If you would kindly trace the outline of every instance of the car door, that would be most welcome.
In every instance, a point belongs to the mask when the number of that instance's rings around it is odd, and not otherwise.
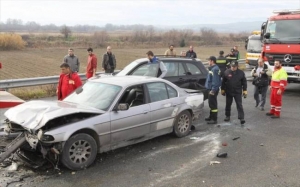
[[[129,109],[124,111],[111,111],[111,143],[112,149],[132,144],[140,141],[146,139],[150,131],[150,105],[146,102],[144,90],[144,85],[134,85],[136,86],[131,86],[124,90],[124,92],[121,97],[118,103],[126,103],[129,105]],[[137,98],[142,98],[141,102],[135,105],[132,105]]]
[[[167,73],[164,78],[165,79],[171,82],[179,87],[184,88],[188,88],[189,85],[187,81],[187,77],[185,69],[182,63],[180,62],[172,62],[168,61],[164,63],[167,69]]]
[[[151,136],[160,135],[160,132],[156,132],[161,130],[161,134],[167,133],[172,131],[173,127],[174,118],[176,117],[176,113],[178,109],[179,104],[178,94],[176,90],[177,89],[175,89],[169,85],[164,83],[165,82],[152,82],[154,83],[150,83],[146,84],[148,92],[150,105],[151,122],[150,126],[151,126],[150,132],[151,130]]]

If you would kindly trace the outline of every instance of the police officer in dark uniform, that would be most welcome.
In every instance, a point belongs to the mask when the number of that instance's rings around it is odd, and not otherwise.
[[[225,71],[223,76],[221,90],[221,94],[226,97],[226,102],[225,113],[226,117],[223,121],[230,121],[231,111],[231,106],[234,98],[234,100],[235,100],[238,113],[238,119],[240,119],[240,123],[243,125],[245,123],[243,106],[242,103],[242,94],[246,99],[247,95],[247,81],[245,75],[245,74],[242,70],[238,69],[238,62],[236,61],[232,61],[230,65],[231,65],[231,68]]]
[[[225,56],[227,64],[227,67],[229,70],[231,62],[233,61],[237,61],[238,59],[237,53],[236,55],[234,48],[233,50],[233,47],[230,51],[230,53]]]
[[[224,51],[220,51],[219,53],[219,57],[217,58],[216,63],[219,68],[221,72],[221,76],[223,76],[224,73],[227,68],[226,62],[227,62],[225,57],[224,56]]]
[[[216,64],[216,57],[212,56],[211,56],[208,58],[209,62],[209,69],[208,67],[209,73],[207,74],[207,78],[205,84],[206,89],[209,91],[208,101],[210,109],[210,114],[208,118],[205,118],[206,121],[208,121],[207,124],[217,124],[218,109],[217,96],[219,92],[219,89],[221,85],[221,81],[220,70],[218,66]]]

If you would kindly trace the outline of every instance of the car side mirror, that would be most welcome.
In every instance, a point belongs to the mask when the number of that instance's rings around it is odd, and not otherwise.
[[[116,106],[115,111],[124,111],[129,109],[129,105],[126,103],[119,103],[117,107]]]
[[[271,34],[268,32],[269,33],[265,33],[264,38],[269,39],[270,39]]]
[[[77,88],[75,92],[77,93],[75,94],[79,94],[84,90],[82,89],[84,88],[80,87],[78,88]]]

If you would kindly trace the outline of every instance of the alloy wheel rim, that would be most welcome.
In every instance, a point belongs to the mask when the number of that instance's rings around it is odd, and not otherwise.
[[[190,123],[188,115],[184,114],[185,115],[181,115],[178,121],[178,130],[182,133],[186,132],[187,131],[189,126],[189,121]]]
[[[91,147],[90,143],[84,140],[79,140],[75,142],[71,145],[71,146],[69,150],[69,156],[72,162],[76,164],[80,164],[84,163],[90,158],[92,150]]]

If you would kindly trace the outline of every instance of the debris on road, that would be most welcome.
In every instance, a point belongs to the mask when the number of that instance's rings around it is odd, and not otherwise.
[[[75,172],[70,173],[73,175],[74,175],[77,173]]]
[[[217,157],[222,158],[226,158],[228,154],[225,152],[221,153],[219,153],[218,152]]]
[[[251,129],[247,128],[248,131],[251,131]]]
[[[12,162],[10,166],[6,168],[8,171],[17,171],[18,169],[18,164],[16,162]]]
[[[260,146],[264,146],[264,144],[260,144]]]
[[[192,137],[189,139],[193,140],[197,140],[201,138],[199,137]]]
[[[222,162],[216,161],[210,161],[210,165],[219,164]]]
[[[236,137],[231,140],[236,140],[240,138],[241,137]]]
[[[222,146],[227,146],[228,145],[225,141],[224,143],[223,141]]]

